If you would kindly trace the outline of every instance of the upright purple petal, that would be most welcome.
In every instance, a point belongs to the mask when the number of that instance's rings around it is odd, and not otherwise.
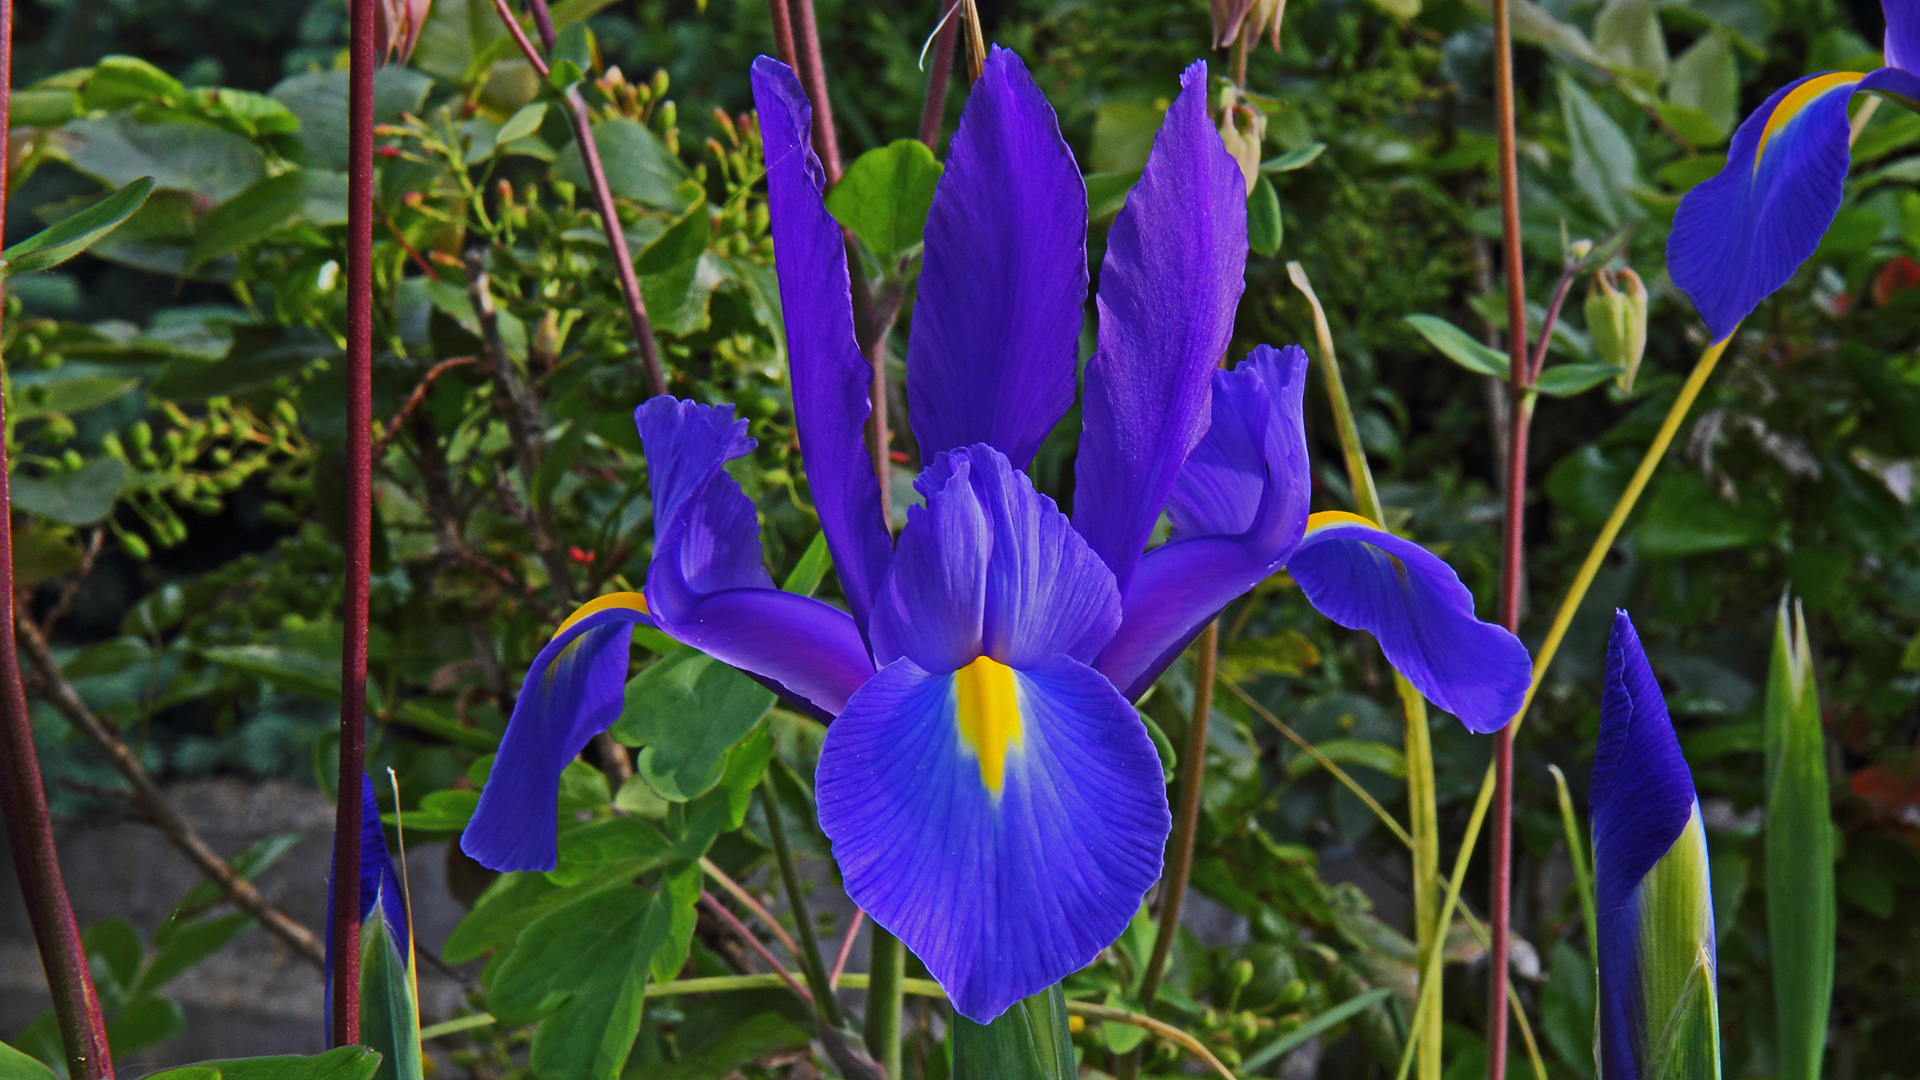
[[[1141,177],[1109,232],[1097,299],[1099,320],[1097,351],[1087,367],[1082,436],[1075,472],[1074,523],[1107,565],[1124,591],[1187,456],[1207,429],[1210,375],[1225,353],[1243,281],[1247,244],[1245,181],[1208,116],[1206,64],[1199,60],[1182,75],[1182,90],[1169,109]]]
[[[1120,601],[1110,573],[1051,500],[1036,493],[1029,478],[992,447],[978,443],[937,457],[917,481],[926,505],[912,508],[893,564],[877,597],[870,629],[877,662],[884,665],[904,655],[936,675],[953,671],[984,655],[1013,667],[1029,667],[1059,653],[1087,663],[1105,646],[1119,622]]]
[[[925,460],[944,450],[987,442],[1022,467],[1074,400],[1078,338],[1087,286],[1085,185],[1051,108],[1015,53],[995,46],[969,95],[926,223],[925,245],[909,344],[906,381],[911,425]]]
[[[1322,513],[1310,517],[1306,534],[1287,562],[1287,568],[1315,608],[1341,626],[1368,631],[1377,639],[1388,661],[1434,704],[1456,716],[1469,730],[1484,734],[1502,729],[1517,712],[1531,680],[1531,663],[1525,647],[1503,627],[1476,618],[1473,596],[1446,563],[1416,543],[1381,530],[1354,514]]]
[[[1145,554],[1124,594],[1122,626],[1096,665],[1131,699],[1138,697],[1224,606],[1281,568],[1299,540],[1307,522],[1310,484],[1301,410],[1307,357],[1299,347],[1260,347],[1234,370],[1214,372],[1210,427],[1187,460],[1167,505],[1174,528],[1170,542]]]
[[[765,55],[754,62],[751,79],[764,140],[771,226],[786,334],[797,430],[808,479],[838,577],[857,626],[864,628],[871,597],[891,555],[890,538],[880,512],[878,480],[862,434],[869,414],[871,372],[856,342],[843,235],[822,201],[823,173],[810,143],[811,107],[792,70]]]
[[[755,507],[723,467],[726,461],[749,452],[754,441],[744,435],[745,421],[734,421],[731,406],[713,407],[660,396],[637,409],[636,420],[650,469],[668,500],[655,506],[656,544],[646,586],[647,607],[661,629],[679,641],[756,676],[781,693],[825,716],[833,714],[874,669],[858,629],[848,614],[812,598],[775,589],[763,563]]]
[[[483,865],[496,870],[552,870],[556,864],[558,783],[560,774],[594,736],[612,726],[621,713],[629,661],[631,630],[636,623],[652,626],[644,596],[634,593],[616,593],[594,599],[574,613],[536,657],[522,684],[496,758],[474,814],[461,838],[461,849]]]
[[[1883,0],[1883,11],[1885,18],[1884,61],[1887,66],[1920,74],[1920,5],[1910,0]]]
[[[1590,789],[1590,814],[1596,858],[1596,907],[1604,912],[1624,906],[1650,869],[1680,837],[1697,796],[1658,683],[1626,611],[1617,611],[1608,645],[1599,734]]]
[[[858,692],[827,733],[816,776],[819,817],[852,900],[920,957],[961,1014],[982,1023],[1088,964],[1123,932],[1159,872],[1170,821],[1159,760],[1137,714],[1103,676],[1068,657],[1056,656],[1029,670],[1009,670],[985,659],[999,688],[983,696],[958,685],[967,674],[929,674],[908,658],[888,666]]]

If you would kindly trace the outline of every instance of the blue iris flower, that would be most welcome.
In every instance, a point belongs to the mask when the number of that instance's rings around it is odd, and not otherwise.
[[[822,173],[809,144],[810,107],[791,71],[767,57],[753,66],[800,447],[847,609],[775,589],[762,561],[755,507],[722,466],[755,445],[730,409],[656,397],[635,412],[654,491],[655,548],[644,593],[601,597],[576,612],[534,662],[462,847],[484,865],[507,870],[554,866],[557,774],[589,740],[619,716],[631,626],[640,621],[755,676],[830,723],[815,778],[819,817],[852,899],[920,956],[961,1013],[982,1023],[1083,966],[1121,933],[1158,875],[1170,821],[1159,759],[1132,703],[1225,605],[1286,566],[1312,603],[1342,625],[1372,631],[1392,663],[1431,699],[1479,733],[1499,729],[1517,709],[1530,679],[1527,652],[1510,633],[1475,619],[1472,597],[1449,567],[1422,548],[1347,514],[1313,514],[1301,410],[1306,358],[1299,348],[1261,348],[1232,372],[1221,371],[1247,257],[1244,180],[1207,116],[1205,64],[1188,68],[1140,179],[1111,229],[1100,279],[1097,348],[1086,369],[1071,519],[1021,470],[1076,397],[1077,346],[1087,289],[1087,191],[1050,107],[1015,54],[996,48],[968,99],[929,217],[907,361],[910,422],[926,464],[897,546],[880,517],[878,483],[862,440],[871,373],[855,342],[843,234],[822,203]],[[1162,512],[1172,517],[1172,540],[1146,550]]]
[[[1628,615],[1617,611],[1609,642],[1597,749],[1589,801],[1594,859],[1599,995],[1597,1054],[1602,1080],[1719,1077],[1715,934],[1705,833],[1694,785],[1657,682]]]
[[[1848,104],[1856,93],[1871,92],[1920,111],[1920,0],[1882,0],[1886,21],[1883,67],[1870,72],[1829,72],[1806,76],[1778,90],[1741,124],[1732,138],[1725,169],[1686,194],[1677,211],[1667,250],[1670,275],[1695,303],[1716,342],[1725,339],[1759,303],[1783,285],[1813,253],[1837,214],[1850,162]]]

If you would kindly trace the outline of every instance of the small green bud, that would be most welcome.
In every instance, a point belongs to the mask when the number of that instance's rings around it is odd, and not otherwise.
[[[1628,267],[1615,272],[1604,270],[1597,272],[1585,303],[1588,331],[1596,352],[1602,361],[1622,369],[1618,382],[1622,392],[1631,390],[1635,374],[1646,349],[1648,314],[1648,297],[1643,281],[1637,273]]]
[[[1307,987],[1304,981],[1298,978],[1294,978],[1283,987],[1278,998],[1279,1004],[1284,1007],[1292,1006],[1302,1000],[1306,996]]]
[[[150,547],[143,538],[131,532],[123,532],[118,534],[118,539],[123,550],[131,557],[138,561],[144,561],[150,558],[151,552]]]

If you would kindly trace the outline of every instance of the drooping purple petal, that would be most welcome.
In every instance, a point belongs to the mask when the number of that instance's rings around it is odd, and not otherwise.
[[[764,140],[771,226],[786,334],[797,430],[809,483],[839,580],[857,626],[864,629],[872,594],[889,561],[892,546],[880,512],[879,483],[862,434],[870,411],[870,372],[856,340],[843,235],[822,201],[823,173],[810,143],[811,107],[792,70],[765,55],[754,62],[751,79]]]
[[[1301,410],[1307,357],[1299,347],[1260,347],[1234,370],[1214,373],[1210,427],[1187,460],[1167,505],[1174,528],[1170,542],[1145,554],[1124,594],[1122,626],[1096,665],[1131,699],[1137,697],[1225,605],[1281,568],[1307,524],[1310,484]]]
[[[644,597],[636,593],[617,593],[597,598],[576,611],[538,654],[524,679],[491,773],[474,814],[461,838],[461,849],[483,865],[496,870],[552,870],[557,861],[557,808],[559,775],[594,736],[608,728],[619,718],[629,663],[631,629],[636,623],[652,625]]]
[[[920,957],[962,1014],[986,1024],[1012,1004],[1083,967],[1124,930],[1159,871],[1170,820],[1158,758],[1137,714],[1102,675],[1068,657],[1056,656],[1027,671],[1003,672],[1004,692],[1017,702],[1011,737],[981,747],[965,732],[982,730],[981,716],[963,714],[959,675],[927,673],[907,658],[888,666],[858,692],[827,733],[815,779],[820,818],[851,898]]]
[[[1884,0],[1882,5],[1885,18],[1885,32],[1883,46],[1884,63],[1888,66],[1920,74],[1920,6],[1909,0]]]
[[[389,937],[402,959],[410,956],[410,929],[405,900],[388,848],[371,778],[362,773],[361,838],[358,909],[356,917],[364,924],[377,905]],[[326,1025],[331,1028],[333,952],[334,931],[336,914],[333,905],[332,874],[330,870],[325,925],[325,1001]],[[338,858],[336,840],[335,863]]]
[[[1838,210],[1849,163],[1847,105],[1863,77],[1860,73],[1840,72],[1808,76],[1780,89],[1740,125],[1731,142],[1726,168],[1687,193],[1677,211],[1667,250],[1669,270],[1676,284],[1693,300],[1715,341],[1724,340],[1759,303],[1783,285],[1818,246]]]
[[[895,559],[876,599],[870,628],[876,661],[883,665],[905,655],[935,674],[953,671],[984,654],[1014,667],[1029,667],[1057,653],[1088,663],[1105,645],[1119,622],[1120,601],[1110,573],[1051,500],[1035,491],[1029,478],[993,447],[977,443],[938,456],[916,482],[927,502],[910,510]]]
[[[811,598],[774,589],[763,563],[755,507],[723,467],[726,461],[751,451],[754,441],[744,435],[745,422],[732,419],[732,406],[707,406],[661,396],[642,405],[635,415],[649,467],[668,499],[656,502],[656,544],[646,586],[647,607],[662,630],[677,640],[758,677],[784,695],[821,714],[832,715],[874,669],[855,623],[846,613]]]
[[[1187,456],[1207,429],[1211,373],[1224,354],[1243,283],[1247,246],[1245,180],[1208,116],[1206,64],[1201,60],[1185,70],[1181,92],[1168,111],[1140,179],[1109,232],[1097,299],[1099,318],[1097,350],[1086,371],[1082,437],[1075,469],[1074,523],[1113,572],[1123,592]]]
[[[1015,53],[995,46],[968,96],[926,224],[925,245],[909,344],[906,382],[911,424],[923,458],[979,442],[991,445],[1022,467],[1074,400],[1078,340],[1087,285],[1085,185],[1051,108]]]
[[[1287,561],[1287,568],[1315,608],[1341,626],[1368,631],[1376,638],[1389,662],[1435,705],[1455,715],[1471,731],[1488,734],[1505,726],[1520,707],[1532,675],[1527,649],[1508,630],[1475,617],[1473,596],[1447,564],[1416,543],[1377,528],[1359,516],[1335,512],[1312,515],[1303,539]]]

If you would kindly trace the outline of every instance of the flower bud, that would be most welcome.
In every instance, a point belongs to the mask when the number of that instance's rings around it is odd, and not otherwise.
[[[1623,370],[1617,382],[1623,392],[1631,390],[1635,374],[1645,351],[1647,338],[1648,298],[1642,278],[1629,267],[1616,271],[1598,271],[1585,303],[1588,332],[1596,353],[1602,361]]]

